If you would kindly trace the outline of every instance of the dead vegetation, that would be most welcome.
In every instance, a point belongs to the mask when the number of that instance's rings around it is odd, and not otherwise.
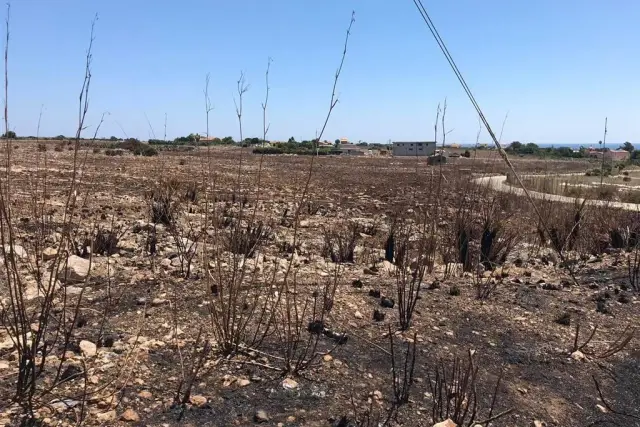
[[[0,390],[2,415],[17,425],[38,425],[49,419],[51,423],[114,425],[118,423],[232,425],[273,422],[288,425],[339,425],[429,425],[449,419],[461,426],[518,425],[545,418],[551,426],[590,422],[599,415],[595,398],[610,409],[617,406],[591,387],[593,375],[637,359],[635,333],[638,291],[638,248],[634,221],[611,209],[545,203],[539,217],[520,196],[477,188],[463,169],[479,174],[504,171],[501,163],[491,158],[464,159],[461,164],[431,166],[418,159],[352,159],[286,156],[256,157],[239,148],[167,150],[152,158],[125,156],[109,159],[79,143],[88,106],[91,54],[89,49],[81,95],[77,137],[70,150],[44,151],[40,143],[22,147],[20,159],[12,155],[13,141],[7,140],[2,152],[5,162],[0,195],[0,226],[2,265],[2,317]],[[576,327],[572,352],[566,346],[571,331],[556,313],[572,311],[597,325],[585,340]],[[336,87],[346,55],[351,19],[328,110],[316,143],[320,140],[337,102]],[[236,111],[241,138],[243,134],[243,97],[249,87],[243,73],[237,82]],[[268,133],[269,60],[263,109],[263,142]],[[560,413],[548,411],[545,401],[569,402]],[[208,135],[210,106],[207,77],[204,92]],[[445,144],[444,110],[435,130]],[[585,164],[556,164],[558,169],[585,168]],[[515,167],[534,169],[540,165],[522,162]],[[637,383],[622,392],[638,395]],[[27,196],[16,190],[21,186],[30,190]]]

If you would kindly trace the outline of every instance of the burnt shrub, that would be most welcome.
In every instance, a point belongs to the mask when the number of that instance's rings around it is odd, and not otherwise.
[[[271,228],[260,221],[254,224],[249,224],[245,227],[238,226],[233,228],[229,235],[227,245],[229,251],[235,254],[240,254],[250,258],[254,256],[257,250],[265,240],[269,239],[272,235]]]
[[[345,226],[323,231],[324,239],[323,256],[328,257],[335,263],[353,263],[355,259],[355,250],[360,234],[359,226],[356,223],[350,222]]]
[[[112,255],[116,253],[120,237],[116,230],[108,230],[98,227],[94,236],[93,247],[93,252],[97,254],[104,255]]]
[[[163,224],[169,226],[173,225],[177,215],[179,200],[177,193],[180,187],[179,181],[173,179],[168,179],[162,181],[156,185],[154,189],[149,193],[148,197],[150,210],[151,222]]]

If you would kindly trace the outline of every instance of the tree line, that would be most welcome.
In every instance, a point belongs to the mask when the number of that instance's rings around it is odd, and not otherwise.
[[[569,147],[553,147],[541,147],[534,143],[522,143],[518,141],[513,141],[505,150],[509,152],[520,155],[535,155],[551,157],[572,158],[585,158],[589,157],[589,150],[587,147],[583,146],[576,150]],[[623,150],[631,153],[631,158],[634,159],[640,157],[640,152],[635,149],[633,144],[628,141],[618,147],[618,150]],[[604,144],[600,141],[597,148],[594,148],[595,151],[610,151],[610,148],[604,146]]]

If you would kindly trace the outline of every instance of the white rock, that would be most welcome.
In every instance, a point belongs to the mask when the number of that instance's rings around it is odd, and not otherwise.
[[[103,413],[98,413],[96,417],[98,421],[103,422],[110,422],[115,420],[117,415],[116,411],[115,410],[111,410]]]
[[[201,395],[192,395],[194,396],[190,396],[190,403],[195,406],[199,407],[204,406],[207,402],[207,398]]]
[[[91,357],[95,356],[97,352],[97,348],[96,344],[86,340],[82,340],[79,345],[80,348],[85,356],[86,357]]]
[[[392,273],[395,272],[396,268],[396,266],[390,262],[386,260],[383,262],[382,270],[388,273]]]
[[[14,244],[13,247],[13,251],[17,259],[23,259],[27,257],[27,253],[25,249],[22,246]],[[10,251],[10,245],[4,245],[4,250],[8,255]]]
[[[298,387],[298,383],[292,379],[288,378],[285,378],[282,383],[283,388],[291,390],[299,388]]]
[[[448,419],[444,421],[433,425],[433,427],[457,427],[457,423],[456,425],[451,419]]]
[[[81,287],[71,286],[67,286],[65,289],[67,296],[78,295],[82,292],[82,288]]]
[[[90,261],[72,254],[67,260],[66,265],[62,265],[62,267],[58,273],[58,279],[66,283],[83,282],[87,277],[89,273]]]
[[[65,411],[78,405],[80,402],[76,400],[70,399],[57,399],[51,402],[50,401],[50,406],[57,411]]]
[[[160,306],[166,304],[168,301],[165,299],[159,298],[155,298],[151,301],[151,305],[154,306]]]
[[[138,422],[140,421],[140,417],[134,410],[129,408],[120,416],[121,421],[132,422]]]
[[[58,251],[57,249],[50,247],[48,247],[43,250],[42,255],[43,260],[46,261],[53,259],[57,255]]]
[[[363,319],[363,317],[364,317],[362,313],[358,311],[356,311],[354,315],[356,319]]]
[[[0,350],[6,350],[13,349],[14,345],[14,343],[11,338],[12,337],[7,336],[6,338],[0,341]]]
[[[580,350],[576,351],[571,354],[571,358],[577,361],[585,361],[586,359],[586,357]]]

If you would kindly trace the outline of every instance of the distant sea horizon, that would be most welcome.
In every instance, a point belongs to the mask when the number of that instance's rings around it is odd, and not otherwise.
[[[590,148],[588,147],[598,148],[600,144],[596,143],[535,143],[540,147],[547,148],[552,147],[556,148],[563,147],[568,147],[572,149],[578,149],[581,147]],[[606,146],[610,149],[617,149],[621,144],[611,143],[607,143]],[[466,148],[475,147],[476,143],[472,144],[460,144],[460,146]],[[505,148],[510,145],[510,142],[506,143],[503,142],[502,144]],[[493,143],[481,143],[489,146],[493,146]],[[523,144],[527,144],[524,141]]]

